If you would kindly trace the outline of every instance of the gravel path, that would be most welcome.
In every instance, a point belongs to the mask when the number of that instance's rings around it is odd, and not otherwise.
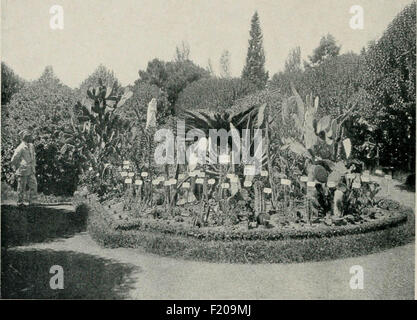
[[[3,297],[59,298],[158,299],[414,299],[415,247],[414,243],[365,256],[338,260],[295,264],[232,264],[195,262],[162,257],[147,253],[140,249],[121,248],[115,249],[102,249],[85,233],[79,233],[69,238],[8,249],[9,262],[15,264],[17,283],[13,293],[3,293]],[[64,268],[65,286],[64,290],[51,290],[48,285],[50,277],[49,268],[54,264],[60,264]],[[393,181],[388,191],[389,196],[407,205],[414,207],[414,193],[398,190],[394,186],[397,182]],[[352,276],[349,271],[353,265],[362,265],[364,272],[364,289],[351,290],[349,283]],[[21,270],[22,266],[30,265],[31,270],[27,276]],[[39,279],[32,284],[34,278]]]

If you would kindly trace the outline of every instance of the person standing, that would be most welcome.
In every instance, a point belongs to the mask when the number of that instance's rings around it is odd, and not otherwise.
[[[30,131],[25,130],[20,133],[22,142],[16,149],[11,160],[11,164],[15,169],[18,182],[18,199],[17,203],[19,207],[27,204],[24,202],[26,193],[26,187],[29,187],[29,191],[28,204],[32,204],[36,196],[37,192],[37,184],[35,166],[36,168],[36,159],[35,152],[33,144],[33,140]]]

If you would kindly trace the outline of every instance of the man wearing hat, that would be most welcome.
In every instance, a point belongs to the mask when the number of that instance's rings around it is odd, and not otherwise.
[[[25,195],[27,185],[29,188],[29,205],[33,200],[37,193],[37,182],[35,172],[36,160],[34,147],[32,143],[33,141],[32,137],[29,131],[25,130],[20,133],[22,141],[20,145],[16,149],[11,160],[11,165],[15,168],[18,181],[18,205],[20,206],[24,205]]]

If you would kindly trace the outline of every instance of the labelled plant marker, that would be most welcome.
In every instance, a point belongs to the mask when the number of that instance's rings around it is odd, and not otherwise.
[[[142,185],[143,183],[143,181],[141,180],[135,180],[135,185]]]
[[[355,177],[355,175],[351,173],[350,173],[346,175],[346,178],[349,179],[354,179]]]
[[[291,185],[291,180],[287,179],[281,179],[281,184],[284,185],[289,185],[287,186]]]
[[[244,187],[251,187],[252,186],[252,182],[250,181],[246,181],[245,179],[244,183]]]
[[[154,180],[152,182],[153,185],[159,185],[160,182],[162,182],[158,179]]]
[[[210,179],[207,181],[209,185],[214,185],[216,181],[215,179]]]
[[[239,180],[239,178],[238,177],[234,175],[234,177],[233,175],[230,179],[230,182],[238,182]]]
[[[133,172],[129,172],[128,175],[129,177],[133,177],[135,174]]]
[[[272,189],[270,188],[265,188],[264,187],[263,192],[267,194],[271,194],[272,193]]]
[[[230,187],[229,183],[222,183],[221,186],[222,188],[227,189]]]
[[[129,168],[129,165],[125,165],[124,164],[123,169],[129,170],[130,166]]]
[[[375,172],[375,174],[379,175],[383,175],[383,174],[382,170],[377,169]]]
[[[148,177],[148,172],[142,172],[141,175],[143,177]]]
[[[327,186],[330,188],[335,188],[336,187],[336,183],[333,181],[329,181],[328,183],[327,181]]]
[[[364,176],[369,176],[370,175],[370,171],[369,170],[365,170],[363,173]]]
[[[125,178],[125,184],[131,184],[132,183],[132,179],[131,178],[127,178],[126,180]]]
[[[230,161],[230,157],[229,155],[221,154],[223,155],[219,155],[219,163],[222,164],[228,164]]]
[[[182,184],[182,188],[188,189],[189,187],[190,189],[190,183],[189,182],[185,182]]]
[[[169,185],[175,185],[177,182],[177,180],[173,178],[171,179],[170,179],[167,181],[171,184]]]
[[[244,175],[250,176],[254,176],[255,174],[255,166],[253,165],[246,165],[244,168]]]
[[[384,176],[386,180],[392,180],[392,176],[390,175],[386,175]]]
[[[261,176],[265,177],[269,175],[268,171],[264,170],[261,171]]]
[[[359,189],[361,186],[362,185],[358,182],[354,182],[352,185],[353,188]]]
[[[127,176],[128,173],[126,172],[121,172],[121,176],[123,177]]]
[[[123,160],[123,165],[129,165],[130,163],[130,161],[126,160],[124,162]]]
[[[369,182],[370,180],[370,176],[366,175],[363,175],[361,178],[362,182]]]
[[[181,180],[185,179],[185,174],[182,173],[178,175],[178,179]]]
[[[205,172],[200,172],[202,171],[198,172],[198,177],[202,177],[201,178],[205,177],[206,173],[205,175]]]
[[[160,176],[156,179],[159,180],[161,182],[165,181],[165,177],[164,176]]]
[[[307,183],[307,187],[315,187],[316,183],[315,181],[308,181]]]
[[[306,176],[301,176],[300,179],[301,182],[308,182],[308,177]]]
[[[204,183],[204,179],[200,178],[197,178],[195,182],[197,184],[203,184]]]

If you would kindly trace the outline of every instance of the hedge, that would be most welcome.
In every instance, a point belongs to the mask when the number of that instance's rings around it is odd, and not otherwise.
[[[88,230],[93,239],[102,246],[114,248],[121,247],[142,248],[146,251],[164,256],[178,257],[187,259],[217,262],[240,263],[283,263],[328,260],[368,254],[410,242],[414,240],[414,213],[412,209],[400,206],[395,216],[382,220],[367,222],[361,225],[350,225],[334,227],[320,227],[310,230],[291,230],[273,229],[238,231],[220,231],[168,223],[164,221],[148,221],[138,219],[129,223],[121,222],[115,222],[100,204],[89,202],[89,215]]]

